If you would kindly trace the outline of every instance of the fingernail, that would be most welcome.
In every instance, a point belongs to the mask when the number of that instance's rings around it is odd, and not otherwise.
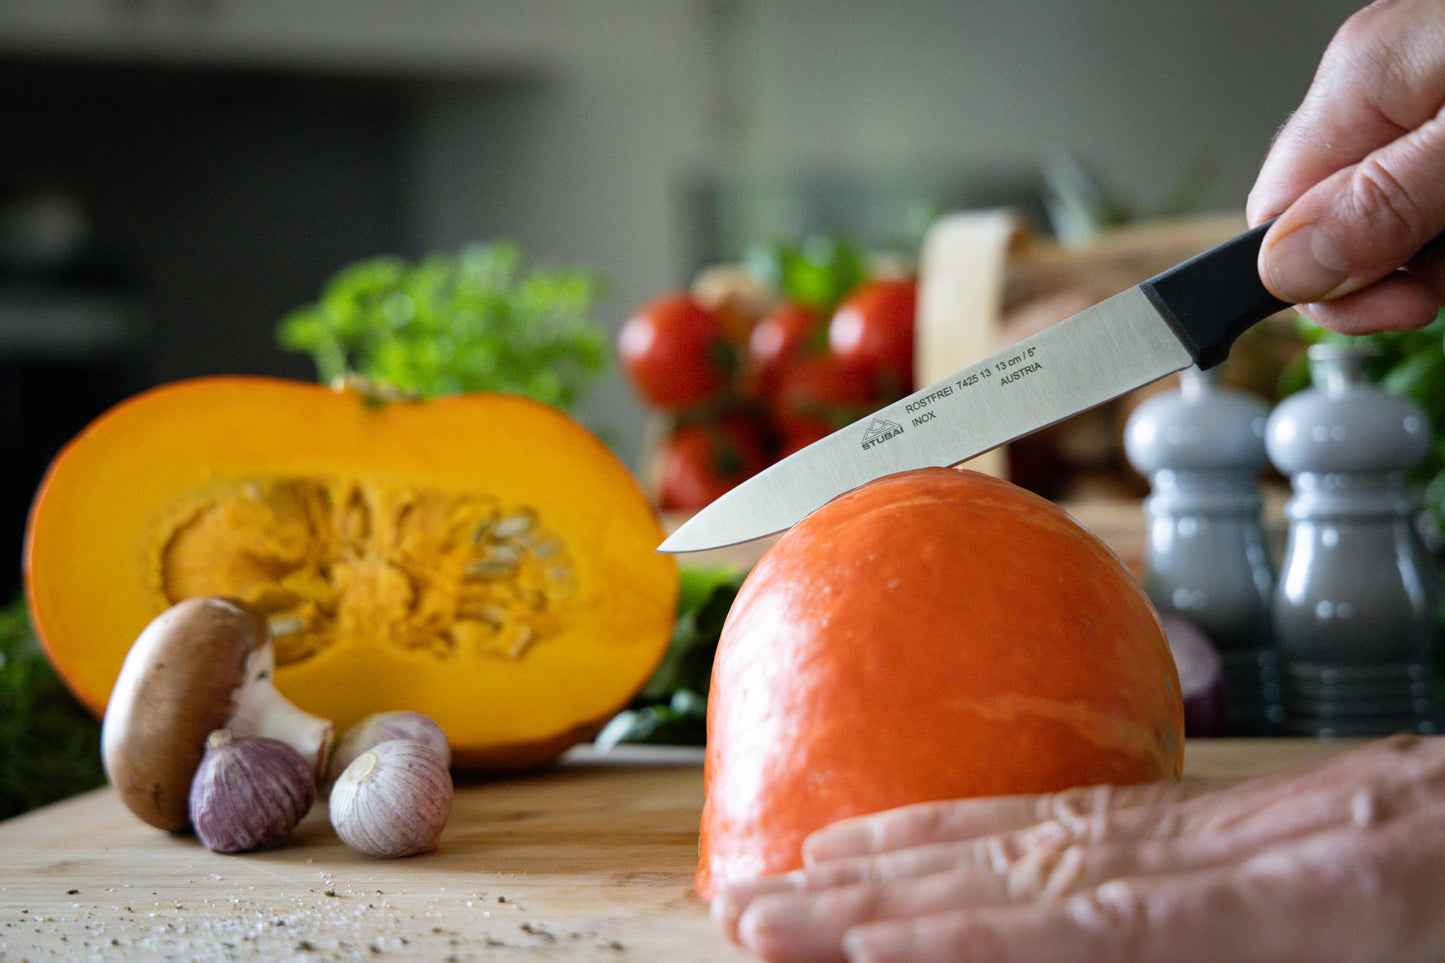
[[[843,939],[853,922],[863,917],[876,902],[876,896],[861,888],[849,891],[808,893],[800,892],[771,894],[757,900],[749,906],[738,923],[737,943],[765,960],[834,960],[838,958]]]
[[[1298,304],[1327,300],[1336,294],[1350,277],[1350,267],[1325,233],[1313,224],[1305,224],[1270,242],[1264,249],[1264,264],[1275,292],[1288,301]]]
[[[807,916],[806,908],[792,900],[784,899],[763,899],[750,905],[738,922],[736,940],[738,944],[766,960],[812,958],[800,951],[800,945],[810,945],[812,936],[806,924]]]
[[[785,877],[763,877],[754,879],[745,879],[730,881],[723,885],[713,900],[710,909],[713,920],[732,938],[736,939],[738,921],[750,905],[760,896],[793,888]]]

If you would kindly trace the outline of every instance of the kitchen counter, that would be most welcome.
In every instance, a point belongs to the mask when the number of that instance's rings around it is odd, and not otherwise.
[[[705,905],[691,890],[702,788],[700,749],[627,747],[602,756],[584,747],[543,771],[517,777],[460,780],[451,821],[436,852],[404,860],[376,860],[357,855],[338,841],[318,805],[286,847],[246,856],[210,854],[191,837],[158,832],[130,816],[110,790],[102,789],[0,823],[0,960],[336,960],[406,958],[433,960],[731,961],[749,959],[714,930]],[[1296,740],[1195,740],[1186,751],[1190,775],[1247,775],[1336,752],[1347,744]]]

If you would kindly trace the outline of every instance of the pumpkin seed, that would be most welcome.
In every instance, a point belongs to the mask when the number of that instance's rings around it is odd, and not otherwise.
[[[519,566],[516,559],[488,557],[473,562],[467,565],[465,571],[466,577],[471,579],[496,580],[511,578],[517,574]]]
[[[293,635],[299,632],[306,626],[302,619],[294,617],[279,617],[268,620],[268,631],[273,638],[283,636]]]
[[[500,630],[507,622],[509,613],[506,609],[497,605],[491,604],[483,606],[482,610],[478,613],[478,617],[481,621],[495,629]]]
[[[490,536],[493,541],[503,542],[518,538],[531,530],[536,524],[536,514],[529,509],[498,518],[492,526]]]
[[[522,553],[510,545],[489,545],[482,557],[469,564],[466,569],[467,576],[472,578],[491,579],[510,578],[517,574],[521,566]]]
[[[519,625],[507,650],[507,654],[512,658],[520,658],[531,645],[535,638],[535,632],[529,625]]]
[[[479,545],[490,540],[493,529],[497,519],[495,510],[475,526],[470,537],[471,544]]]
[[[537,558],[544,559],[555,557],[562,551],[563,546],[561,541],[556,537],[548,535],[542,537],[533,543],[531,547],[532,554]]]

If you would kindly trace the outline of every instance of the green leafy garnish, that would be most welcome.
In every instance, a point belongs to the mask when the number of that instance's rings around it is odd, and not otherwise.
[[[829,317],[844,298],[872,275],[866,256],[857,246],[840,237],[818,235],[807,238],[800,243],[780,242],[755,246],[744,255],[744,262],[749,272],[769,288],[789,300],[807,307],[823,318]]]
[[[286,349],[311,354],[321,380],[331,383],[349,376],[408,395],[434,397],[473,391],[499,391],[525,395],[571,412],[607,360],[605,334],[588,318],[600,287],[597,277],[582,270],[533,266],[524,270],[522,253],[514,243],[494,242],[469,245],[455,254],[437,253],[413,264],[398,256],[378,256],[348,266],[327,282],[317,302],[290,313],[278,326],[278,342]]]
[[[706,705],[713,661],[724,622],[745,576],[732,569],[683,569],[680,574],[679,613],[669,647],[657,669],[627,710],[614,717],[594,741],[603,750],[621,743],[645,743],[678,745],[703,745],[706,737]]]
[[[45,656],[31,628],[28,613],[22,600],[0,609],[0,820],[99,786],[106,782],[100,756],[100,723],[70,695]]]

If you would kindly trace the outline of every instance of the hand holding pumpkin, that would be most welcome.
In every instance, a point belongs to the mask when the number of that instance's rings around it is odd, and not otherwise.
[[[1436,896],[1445,882],[1445,738],[1400,736],[1276,774],[1245,780],[1201,780],[923,804],[837,823],[810,836],[805,847],[805,869],[726,885],[713,901],[714,916],[728,935],[767,960],[1054,961],[1225,959],[1241,963],[1297,959],[1425,961],[1437,959],[1445,936],[1445,908]]]

